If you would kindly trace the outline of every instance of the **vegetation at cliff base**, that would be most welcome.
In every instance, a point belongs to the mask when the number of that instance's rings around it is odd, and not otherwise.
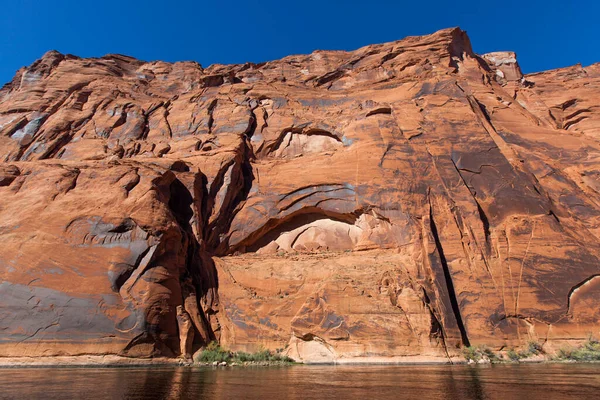
[[[254,353],[238,352],[232,352],[223,348],[216,342],[211,342],[204,350],[195,355],[194,361],[198,363],[226,362],[229,363],[274,363],[294,363],[294,360],[277,352],[275,354],[269,350],[264,349]]]
[[[543,349],[541,344],[535,341],[529,341],[526,348],[517,352],[515,349],[509,349],[506,353],[507,357],[512,361],[517,362],[523,359],[526,359],[533,356],[541,355],[545,353]]]
[[[484,345],[480,345],[478,346],[471,346],[463,348],[463,355],[467,361],[478,362],[482,361],[486,361],[493,362],[498,360],[497,355],[490,349]]]
[[[518,351],[513,348],[509,349],[504,353],[496,353],[485,345],[473,346],[463,348],[463,355],[468,362],[489,362],[493,363],[509,361],[517,362],[523,359],[529,358],[533,356],[545,354],[542,348],[542,345],[535,341],[530,341],[524,349]]]
[[[535,341],[530,341],[525,348],[518,350],[511,348],[502,352],[495,353],[485,345],[473,346],[463,348],[463,355],[468,362],[473,363],[494,363],[510,361],[515,362],[530,359],[534,356],[546,356],[542,358],[546,360],[561,361],[592,362],[600,361],[600,340],[590,337],[586,342],[577,347],[569,346],[560,348],[554,355],[547,354],[543,349],[541,344]],[[539,357],[535,361],[541,361]]]
[[[590,338],[588,341],[578,348],[561,348],[557,353],[555,359],[560,360],[568,360],[584,362],[587,361],[600,361],[600,341],[594,338]]]

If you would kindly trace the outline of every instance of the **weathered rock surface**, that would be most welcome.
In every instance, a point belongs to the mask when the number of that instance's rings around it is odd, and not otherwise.
[[[452,357],[464,345],[515,346],[536,339],[550,347],[600,333],[600,65],[580,66],[523,76],[513,53],[474,54],[464,31],[449,29],[425,36],[361,48],[353,52],[325,51],[259,64],[201,66],[195,63],[144,62],[116,54],[90,60],[51,52],[18,73],[0,92],[0,356],[119,354],[134,356],[178,356],[181,348],[190,353],[214,339],[233,350],[280,349],[302,361],[339,361],[413,357]]]

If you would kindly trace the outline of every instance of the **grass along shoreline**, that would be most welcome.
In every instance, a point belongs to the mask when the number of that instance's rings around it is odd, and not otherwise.
[[[513,348],[503,351],[495,352],[484,345],[465,347],[463,350],[463,355],[468,364],[476,363],[481,364],[489,363],[524,362],[600,362],[600,341],[591,336],[587,341],[578,347],[568,346],[560,348],[555,354],[547,354],[540,343],[533,341],[528,342],[527,346],[523,349],[518,350]]]
[[[517,363],[521,362],[556,363],[570,363],[574,362],[587,363],[600,362],[600,340],[590,337],[587,341],[578,347],[568,346],[563,347],[553,354],[549,354],[544,351],[543,345],[535,341],[530,341],[525,348],[519,349],[509,348],[511,349],[495,352],[484,345],[465,347],[462,352],[466,363],[471,364]],[[194,365],[219,366],[254,365],[290,365],[299,363],[281,353],[281,349],[275,353],[265,349],[254,353],[234,352],[223,349],[217,342],[211,342],[207,348],[196,353],[193,360]],[[374,363],[380,365],[382,363]],[[397,363],[389,363],[392,365]]]
[[[255,353],[233,352],[223,349],[216,343],[212,343],[206,348],[195,353],[193,361],[189,359],[160,357],[152,358],[137,358],[125,357],[112,354],[101,355],[45,356],[38,356],[0,357],[0,368],[31,367],[151,367],[170,366],[232,366],[286,366],[303,364],[281,354],[282,350],[274,352],[267,350],[261,350]],[[586,342],[579,346],[566,346],[561,348],[553,354],[548,354],[539,343],[531,341],[522,349],[509,349],[496,352],[483,345],[468,347],[463,349],[463,358],[458,357],[446,362],[434,362],[438,364],[475,364],[546,363],[600,363],[600,340],[590,337]],[[408,361],[390,361],[358,362],[354,363],[349,359],[343,365],[408,365],[431,364],[431,360],[423,361],[414,360]],[[334,362],[330,365],[340,365],[340,362]]]
[[[211,342],[206,348],[194,354],[193,360],[194,364],[220,366],[224,366],[229,365],[233,366],[238,365],[288,365],[297,364],[294,360],[278,352],[271,352],[270,350],[264,349],[254,353],[238,352],[229,351],[223,348],[216,342]]]

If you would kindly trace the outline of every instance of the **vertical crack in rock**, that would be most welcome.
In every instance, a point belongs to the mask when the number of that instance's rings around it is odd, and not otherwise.
[[[175,163],[156,183],[156,189],[166,204],[173,217],[173,223],[156,236],[158,243],[141,254],[134,266],[115,282],[124,301],[143,311],[143,320],[140,325],[141,333],[131,340],[123,350],[124,355],[158,355],[168,356],[179,353],[179,343],[193,342],[196,348],[218,338],[212,328],[209,315],[215,313],[218,305],[218,284],[214,262],[206,250],[204,238],[196,235],[201,232],[199,225],[201,218],[202,202],[205,195],[206,177],[199,172],[192,177],[183,164]],[[188,188],[184,182],[188,182],[192,188]],[[180,324],[187,318],[188,323]]]
[[[207,249],[211,254],[220,255],[227,253],[228,243],[228,237],[222,236],[227,233],[235,216],[239,210],[239,206],[246,200],[251,188],[254,178],[253,169],[250,161],[253,157],[253,152],[248,140],[244,139],[238,154],[233,162],[224,166],[219,173],[218,178],[212,183],[204,216],[204,237],[206,241]]]
[[[429,312],[431,317],[431,322],[430,327],[429,338],[432,339],[439,338],[441,344],[447,357],[451,364],[452,360],[449,354],[444,331],[443,326],[438,317],[425,288],[421,286],[421,290],[423,294],[423,301]]]
[[[486,243],[488,247],[488,254],[489,252],[490,246],[491,248],[489,237],[490,239],[490,225],[487,216],[479,203],[480,202],[476,202],[477,207],[481,222],[482,222],[484,230],[485,237],[486,239]]]
[[[450,158],[451,162],[460,178],[463,184],[471,195],[476,206],[478,211],[479,218],[482,224],[484,233],[485,241],[485,250],[486,254],[481,254],[486,262],[485,255],[489,255],[491,253],[490,230],[490,225],[489,220],[477,198],[476,194],[470,185],[468,184],[460,170],[453,159]],[[478,247],[480,247],[481,252],[481,247],[478,243]]]
[[[169,121],[170,110],[169,109],[170,105],[170,101],[163,106],[164,111],[163,112],[163,117],[168,131],[169,137],[169,138],[173,138],[173,133],[171,125]]]
[[[452,309],[460,332],[462,341],[465,346],[470,346],[470,344],[465,326],[463,322],[452,278],[447,261],[445,257],[442,245],[434,219],[433,213],[433,209],[430,204],[430,213],[429,217],[430,221],[430,228],[435,241],[436,248],[439,254],[444,273],[445,281],[447,287]]]
[[[591,284],[591,282],[597,280],[595,279],[600,278],[600,274],[594,274],[589,277],[581,282],[573,286],[570,290],[568,294],[567,303],[567,309],[566,314],[569,315],[571,314],[571,308],[572,304],[571,303],[573,295],[581,288],[584,286]]]
[[[249,115],[250,113],[249,120],[249,124],[247,129],[243,134],[244,137],[248,139],[252,138],[257,128],[257,120],[256,115],[254,111],[254,109],[250,108]],[[249,144],[247,144],[247,147],[249,147],[252,153],[252,146]]]
[[[217,99],[213,99],[207,108],[208,120],[207,125],[208,129],[208,133],[211,134],[213,129],[214,122],[214,118],[213,114],[215,109],[217,105]]]
[[[523,171],[518,161],[518,158],[514,151],[496,131],[486,110],[483,104],[482,104],[471,94],[467,94],[466,97],[473,112],[480,123],[492,139],[500,151],[510,164],[515,171]],[[531,172],[527,175],[532,176]]]
[[[213,262],[206,262],[206,257],[202,258],[201,253],[205,251],[200,244],[194,232],[191,224],[194,219],[194,208],[199,209],[196,205],[198,201],[180,180],[176,179],[170,186],[170,193],[169,208],[173,213],[182,232],[182,239],[187,250],[184,270],[179,278],[182,294],[183,308],[191,319],[196,330],[195,341],[203,346],[216,337],[211,329],[204,309],[199,306],[198,292],[201,298],[213,290],[217,291],[217,284],[215,279],[211,279],[215,274]],[[197,174],[194,180],[194,195],[198,194],[197,186],[199,178]],[[187,332],[180,332],[180,336],[187,336]],[[206,311],[211,308],[213,304],[209,304]],[[200,177],[200,183],[205,182]]]

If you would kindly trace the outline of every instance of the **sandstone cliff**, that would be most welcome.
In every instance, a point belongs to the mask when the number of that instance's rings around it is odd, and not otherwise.
[[[322,51],[259,64],[201,66],[194,62],[144,62],[117,54],[89,60],[50,51],[0,89],[0,355],[124,354],[132,356],[179,355],[178,311],[194,330],[194,350],[214,339],[236,350],[279,349],[304,362],[415,356],[448,357],[465,345],[516,346],[536,339],[549,348],[600,333],[600,65],[580,66],[523,76],[513,53],[474,54],[465,31],[449,28],[433,34],[349,51]]]

